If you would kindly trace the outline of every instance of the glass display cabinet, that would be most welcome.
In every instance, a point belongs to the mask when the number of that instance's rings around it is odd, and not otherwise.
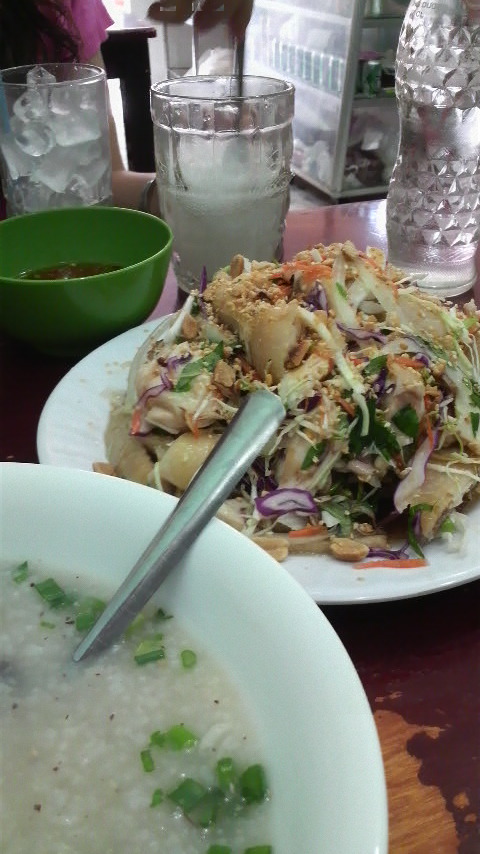
[[[298,177],[335,199],[359,196],[377,196],[386,191],[396,157],[398,140],[398,114],[394,89],[394,60],[400,29],[409,0],[274,0],[256,0],[246,42],[246,73],[268,74],[290,80],[296,87],[294,130],[295,141],[293,168]]]

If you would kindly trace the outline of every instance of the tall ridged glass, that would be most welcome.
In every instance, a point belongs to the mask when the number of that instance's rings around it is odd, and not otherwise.
[[[411,0],[400,34],[396,63],[396,93],[400,116],[400,136],[397,160],[391,178],[387,199],[387,225],[389,260],[417,280],[418,286],[440,296],[454,296],[467,291],[475,281],[475,255],[479,241],[480,221],[480,3],[466,0]]]

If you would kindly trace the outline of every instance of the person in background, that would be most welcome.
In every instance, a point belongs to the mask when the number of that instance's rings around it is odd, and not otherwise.
[[[19,65],[47,62],[85,62],[104,68],[100,45],[107,39],[107,29],[113,21],[100,0],[0,0],[0,70]],[[144,210],[157,215],[161,215],[155,190],[155,174],[128,171],[122,159],[114,119],[110,111],[110,141],[112,168],[113,203],[117,206]],[[233,33],[244,32],[250,16],[253,0],[226,0],[222,13],[229,22]],[[173,9],[162,9],[162,3],[154,3],[152,17],[163,22],[186,20],[192,13],[192,1],[178,0]],[[212,16],[210,8],[216,4],[210,0],[206,0],[201,13],[201,25],[208,29],[218,20],[218,11]],[[0,190],[0,219],[5,218],[5,208]]]
[[[253,5],[253,0],[227,0],[222,4],[217,0],[193,0],[160,0],[160,2],[153,2],[148,11],[148,16],[160,23],[180,23],[187,20],[195,10],[196,22],[200,29],[208,29],[218,23],[220,14],[227,20],[232,36],[240,40],[244,38],[246,29],[252,13]]]
[[[113,21],[100,0],[20,0],[0,0],[0,69],[26,64],[49,62],[85,62],[104,68],[100,45],[107,39],[107,29]],[[127,169],[122,159],[114,120],[110,111],[110,146],[111,150],[113,202],[116,206],[143,209],[155,214],[159,214],[157,195],[153,190],[154,174],[133,172]],[[0,198],[0,218],[2,218],[2,202]]]

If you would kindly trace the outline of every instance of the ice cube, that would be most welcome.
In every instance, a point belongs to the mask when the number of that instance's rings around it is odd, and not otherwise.
[[[70,85],[52,87],[50,98],[50,108],[51,112],[60,116],[68,115],[73,110],[76,108],[75,89]]]
[[[56,142],[61,146],[71,146],[101,138],[101,131],[99,119],[97,113],[93,110],[84,110],[79,117],[79,114],[57,115],[53,116],[51,126],[55,136]]]
[[[76,173],[78,168],[77,161],[72,155],[70,149],[58,147],[54,147],[41,161],[35,172],[35,178],[54,192],[59,193],[63,193],[72,180]]]
[[[33,168],[33,163],[31,158],[26,155],[22,149],[18,147],[12,134],[1,139],[0,146],[0,150],[5,163],[7,173],[11,179],[15,180],[20,177],[30,175]]]
[[[34,88],[40,85],[47,85],[56,83],[56,79],[54,75],[41,66],[37,65],[28,71],[26,77],[28,86]]]
[[[28,123],[22,121],[13,115],[11,122],[11,129],[14,135],[16,143],[21,150],[26,154],[33,157],[39,157],[45,154],[53,148],[54,144],[54,140],[52,132],[46,124],[40,121],[32,121]]]
[[[13,103],[13,112],[21,121],[28,122],[33,120],[42,119],[47,115],[47,101],[41,92],[37,89],[28,89]]]
[[[65,193],[65,198],[67,199],[67,203],[73,206],[78,205],[86,205],[91,204],[96,201],[95,193],[83,176],[79,174],[75,174],[70,181]]]
[[[46,209],[52,206],[52,193],[50,189],[27,178],[21,178],[9,188],[8,187],[6,196],[9,201],[9,209],[11,208],[14,213],[18,214],[32,212],[39,210]]]

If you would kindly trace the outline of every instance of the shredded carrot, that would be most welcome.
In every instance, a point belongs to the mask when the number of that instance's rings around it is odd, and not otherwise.
[[[130,431],[132,435],[136,435],[140,431],[141,425],[141,411],[139,408],[135,408],[132,414],[131,422]]]
[[[394,357],[394,360],[403,366],[408,367],[415,368],[413,369],[419,370],[423,369],[425,366],[421,361],[411,357],[401,355]]]
[[[340,398],[338,401],[339,404],[349,415],[354,416],[355,414],[355,409],[353,405],[349,402],[344,400],[345,399]]]
[[[321,277],[327,278],[331,278],[332,272],[331,267],[319,262],[316,263],[303,260],[294,261],[288,262],[282,266],[282,271],[283,275],[290,276],[297,272],[301,272],[303,279],[307,282],[312,282]]]
[[[434,434],[433,432],[431,423],[429,418],[426,418],[425,421],[426,428],[429,444],[431,449],[432,448],[433,450],[435,440],[434,439]]]
[[[289,531],[288,534],[289,537],[294,538],[309,536],[313,536],[317,534],[323,533],[325,531],[325,527],[322,523],[322,525],[310,525],[304,528]]]
[[[358,563],[354,565],[355,569],[363,569],[379,567],[396,568],[415,568],[427,566],[427,561],[420,558],[414,558],[410,559],[383,559]]]

